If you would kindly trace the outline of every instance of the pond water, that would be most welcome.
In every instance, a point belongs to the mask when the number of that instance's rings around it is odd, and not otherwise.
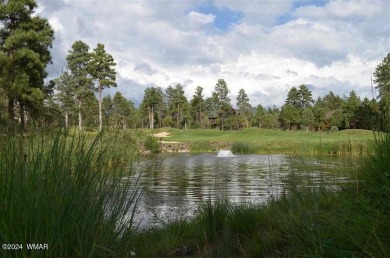
[[[198,154],[161,154],[153,156],[144,157],[138,166],[140,177],[139,185],[143,190],[136,214],[141,228],[153,226],[178,218],[188,218],[192,216],[200,203],[220,199],[226,199],[233,203],[258,204],[266,202],[270,198],[276,198],[286,191],[293,185],[300,187],[315,187],[323,183],[336,190],[340,184],[349,180],[351,168],[356,166],[356,159],[341,157],[318,157],[274,155],[236,155],[232,157],[218,157],[216,153]]]

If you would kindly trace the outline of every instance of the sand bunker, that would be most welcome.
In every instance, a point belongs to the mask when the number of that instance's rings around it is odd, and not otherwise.
[[[169,137],[169,134],[171,133],[165,132],[160,132],[162,133],[153,134],[154,137],[159,137],[157,138],[165,137]]]

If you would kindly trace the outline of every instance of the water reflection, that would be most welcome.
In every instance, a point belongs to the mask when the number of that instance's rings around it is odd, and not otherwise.
[[[345,158],[333,157],[319,158],[295,157],[280,155],[238,155],[233,158],[220,158],[212,154],[190,154],[162,154],[155,156],[145,157],[138,167],[141,174],[140,185],[144,189],[139,205],[138,216],[142,218],[141,227],[146,227],[180,217],[185,218],[191,216],[199,203],[210,200],[214,201],[221,198],[237,203],[264,203],[268,198],[273,197],[277,198],[283,191],[289,191],[287,186],[302,187],[312,187],[321,183],[326,183],[331,187],[336,187],[347,180],[349,168],[354,164],[353,160]]]

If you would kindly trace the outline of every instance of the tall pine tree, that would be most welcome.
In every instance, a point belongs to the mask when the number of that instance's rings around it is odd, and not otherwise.
[[[75,99],[78,108],[79,126],[79,130],[82,131],[82,124],[83,120],[82,113],[83,101],[88,95],[91,91],[92,83],[88,70],[89,63],[91,59],[91,56],[89,52],[89,46],[82,41],[75,41],[68,53],[66,58],[69,70],[71,71],[72,80],[72,84],[74,88]]]
[[[117,85],[115,81],[116,79],[116,72],[113,67],[116,65],[112,56],[105,51],[104,45],[99,43],[92,53],[88,68],[89,72],[93,79],[97,84],[95,89],[98,93],[99,107],[99,129],[101,132],[103,123],[102,120],[102,91],[104,88],[108,88],[112,86],[116,87]]]
[[[47,75],[45,68],[47,64],[51,61],[51,56],[49,50],[54,39],[54,33],[47,20],[33,14],[38,4],[33,0],[20,0],[16,1],[0,1],[0,84],[7,96],[8,116],[8,126],[14,127],[15,107],[16,103],[19,107],[20,128],[24,131],[25,121],[25,112],[26,108],[42,105],[44,96],[42,91],[44,83],[44,79]]]

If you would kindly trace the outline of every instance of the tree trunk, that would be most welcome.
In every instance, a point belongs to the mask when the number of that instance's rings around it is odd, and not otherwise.
[[[99,130],[101,133],[102,129],[102,100],[101,96],[102,92],[101,86],[99,81]]]
[[[199,118],[200,128],[202,128],[202,118],[201,113],[202,115],[201,111],[202,113],[202,108],[200,104],[199,111]]]
[[[25,128],[25,124],[24,109],[24,105],[21,103],[19,103],[20,111],[20,126],[21,132],[24,132]]]
[[[8,100],[7,112],[8,114],[8,129],[13,131],[15,123],[14,118],[15,113],[14,112],[14,101],[13,97],[9,97]]]
[[[154,108],[152,105],[152,119],[151,124],[153,130],[154,128]]]
[[[79,130],[82,131],[82,121],[81,106],[81,101],[79,101],[79,103],[78,107],[79,105],[78,110],[79,108],[78,113]]]
[[[69,115],[67,110],[65,113],[65,125],[67,129],[69,126]]]
[[[179,122],[180,110],[178,105],[177,107],[177,114],[176,118],[177,122],[176,120],[177,124],[176,122],[176,128],[179,128]]]

